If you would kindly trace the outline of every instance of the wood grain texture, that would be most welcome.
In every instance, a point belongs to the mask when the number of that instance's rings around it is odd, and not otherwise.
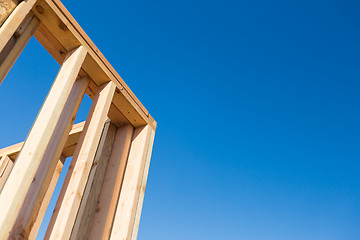
[[[13,167],[13,163],[10,158],[6,155],[3,155],[0,159],[0,194],[4,185]]]
[[[58,161],[54,172],[48,187],[45,195],[42,200],[41,205],[39,209],[35,220],[34,223],[31,228],[28,238],[30,240],[35,240],[41,225],[47,209],[51,199],[53,193],[57,183],[63,167],[66,157],[62,155]]]
[[[0,28],[4,22],[11,13],[15,8],[18,5],[19,1],[17,0],[0,0]]]
[[[70,149],[75,148],[78,142],[78,140],[83,129],[85,122],[81,122],[73,125],[66,142],[64,147],[63,154],[65,157],[69,157],[73,155],[74,150],[71,151]],[[21,142],[16,144],[15,144],[2,149],[0,149],[0,156],[7,155],[14,162],[24,143],[25,142]]]
[[[0,84],[1,84],[7,74],[17,59],[36,30],[39,23],[39,20],[35,17],[28,15],[28,17],[32,19],[30,21],[25,23],[25,26],[23,26],[23,31],[19,31],[17,36],[13,37],[13,41],[10,42],[7,49],[6,49],[1,53],[0,60]]]
[[[146,183],[146,178],[148,161],[150,156],[153,139],[153,129],[148,126],[143,126],[135,129],[131,144],[128,160],[125,172],[121,190],[118,202],[114,220],[110,238],[112,240],[135,240],[137,232],[136,220],[141,211],[139,204],[142,200],[140,202],[141,193],[146,188],[143,186],[144,176]]]
[[[76,240],[81,239],[88,239],[90,227],[94,218],[97,203],[98,203],[100,192],[103,185],[104,178],[106,169],[110,158],[117,128],[109,121],[105,125],[99,145],[96,153],[83,196],[70,239]]]
[[[43,201],[53,178],[54,173],[58,164],[72,125],[88,84],[88,79],[84,78],[76,80],[72,88],[51,138],[48,144],[42,160],[41,162],[24,201],[15,223],[10,234],[11,239],[21,235],[23,237],[27,238],[34,224],[38,218],[38,214],[44,202]]]
[[[113,97],[115,86],[111,81],[99,87],[87,118],[83,132],[81,136],[64,183],[46,234],[45,239],[69,239],[76,217],[89,175],[92,164],[101,135]]]
[[[50,31],[42,22],[37,29],[37,31],[33,34],[36,38],[42,45],[54,58],[59,64],[63,61],[67,51],[63,46]],[[127,119],[112,102],[109,112],[108,116],[115,125],[119,127],[131,123]],[[82,77],[88,77],[90,81],[89,86],[86,92],[89,97],[93,99],[96,91],[98,87],[94,80],[92,80],[90,76],[83,70],[81,70],[79,75]],[[101,76],[93,75],[91,76],[99,78]],[[114,97],[119,93],[115,93]]]
[[[36,0],[29,0],[27,1],[23,1],[14,9],[10,15],[3,24],[0,29],[0,52],[2,51],[10,39],[31,10],[36,2]]]
[[[109,239],[112,224],[119,195],[121,188],[131,142],[133,132],[133,128],[130,124],[117,129],[114,145],[108,166],[106,170],[103,186],[100,195],[96,208],[96,213],[93,221],[88,239],[90,240]]]
[[[5,239],[8,237],[28,191],[33,180],[52,135],[73,85],[80,69],[82,63],[87,53],[84,48],[80,47],[67,54],[68,55],[56,78],[27,138],[7,181],[0,195],[0,225],[0,239]]]
[[[60,1],[46,0],[39,0],[33,10],[34,13],[41,21],[49,31],[66,50],[81,45],[85,46],[89,52],[89,54],[84,63],[83,69],[98,86],[108,81],[112,81],[116,85],[117,89],[113,102],[117,108],[126,118],[131,124],[137,127],[148,124],[155,129],[156,127],[156,122],[117,73],[96,47],[70,14],[61,3]],[[54,50],[54,56],[59,54]],[[41,39],[38,39],[41,44]]]
[[[152,129],[150,134],[150,139],[145,162],[145,168],[144,166],[142,181],[140,187],[140,193],[138,199],[138,203],[136,209],[134,226],[133,227],[133,232],[131,236],[131,239],[136,240],[138,232],[140,221],[142,209],[145,193],[147,180],[149,171],[151,157],[154,139],[155,135],[155,131]]]

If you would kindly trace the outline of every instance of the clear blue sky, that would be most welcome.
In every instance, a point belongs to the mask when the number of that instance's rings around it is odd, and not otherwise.
[[[304,1],[263,1],[211,1],[194,0],[172,1],[77,1],[63,0],[64,4],[154,117],[158,124],[138,240],[217,240],[222,239],[251,240],[360,240],[360,93],[360,26],[359,3],[350,0]],[[33,38],[0,88],[0,134],[0,148],[16,143],[24,139],[60,67]],[[86,99],[76,121],[84,121],[90,101]]]

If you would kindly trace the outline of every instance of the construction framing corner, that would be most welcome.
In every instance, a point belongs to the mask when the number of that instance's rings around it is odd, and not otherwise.
[[[156,127],[156,122],[130,89],[81,28],[59,0],[0,0],[0,85],[31,37],[34,36],[61,66],[60,70],[36,119],[25,141],[0,150],[0,239],[36,239],[41,224],[66,158],[72,157],[71,164],[47,229],[45,239],[136,239],[137,235],[151,155]],[[92,100],[92,106],[85,122],[72,125],[85,92]]]

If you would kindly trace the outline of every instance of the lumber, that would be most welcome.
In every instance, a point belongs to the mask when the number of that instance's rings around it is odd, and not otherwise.
[[[15,8],[18,5],[19,1],[17,0],[1,0],[0,3],[0,27],[7,18]]]
[[[72,227],[75,221],[76,215],[78,211],[92,164],[105,122],[106,122],[108,113],[115,90],[115,86],[111,81],[100,86],[93,102],[78,144],[67,175],[48,228],[44,239],[69,239]]]
[[[102,135],[92,166],[83,196],[72,232],[70,239],[88,239],[89,235],[89,231],[94,217],[100,193],[103,183],[105,173],[111,154],[115,137],[116,127],[108,121],[105,125],[103,130]]]
[[[132,239],[136,240],[138,232],[140,221],[142,209],[145,193],[147,180],[149,171],[151,157],[154,139],[155,135],[155,131],[151,128],[151,133],[149,145],[147,151],[147,153],[145,163],[145,168],[144,166],[142,181],[140,187],[140,192],[139,196],[137,200],[138,201],[136,209],[135,217],[135,221],[133,225],[132,238]]]
[[[0,195],[0,225],[0,239],[5,239],[8,237],[12,227],[21,208],[21,204],[24,200],[42,159],[53,132],[60,117],[61,112],[70,93],[73,84],[79,72],[81,66],[87,53],[82,46],[70,52],[65,60],[43,105],[18,157],[14,166]]]
[[[131,144],[130,150],[120,194],[110,237],[110,240],[127,239],[132,240],[136,240],[137,227],[137,223],[141,209],[142,199],[140,202],[140,197],[143,197],[143,193],[145,189],[144,182],[146,182],[147,173],[151,152],[151,148],[153,143],[154,135],[153,129],[147,125],[147,126],[140,127],[135,129]]]
[[[62,45],[44,24],[40,23],[39,26],[34,34],[35,37],[42,45],[54,58],[59,64],[63,61],[67,51]],[[108,116],[111,120],[112,123],[119,127],[130,123],[124,115],[120,111],[115,105],[116,104],[112,103],[109,112]],[[86,93],[92,100],[98,87],[94,80],[92,80],[90,76],[83,70],[80,70],[79,76],[84,77],[88,77],[90,82]],[[117,93],[115,93],[114,98],[116,98]],[[122,105],[119,102],[118,105]]]
[[[19,56],[34,33],[39,23],[39,20],[31,14],[30,14],[26,17],[31,19],[29,20],[31,21],[23,23],[26,25],[19,28],[22,30],[21,28],[23,27],[24,31],[17,31],[19,35],[13,37],[12,41],[8,43],[7,48],[1,53],[0,60],[0,84],[4,79],[7,74]]]
[[[13,167],[13,163],[10,158],[7,155],[3,155],[0,159],[0,193]]]
[[[156,122],[140,102],[118,74],[104,57],[99,50],[77,23],[60,1],[50,0],[39,0],[33,8],[34,13],[49,31],[57,40],[66,51],[82,44],[88,50],[89,54],[85,60],[83,67],[83,69],[96,84],[98,86],[108,81],[112,81],[116,86],[116,90],[113,103],[132,125],[136,127],[148,124],[155,129],[156,127]],[[35,37],[46,47],[46,42],[43,44],[44,38],[38,38],[38,33]],[[55,57],[59,55],[57,51],[48,51]]]
[[[42,206],[43,200],[55,171],[63,150],[78,109],[88,84],[88,79],[83,78],[76,81],[75,82],[72,88],[51,138],[47,146],[45,153],[27,194],[22,204],[22,207],[18,215],[15,223],[10,234],[11,239],[21,235],[23,238],[27,238],[35,221],[36,221],[39,210]]]
[[[45,196],[44,196],[40,207],[37,214],[36,219],[33,224],[30,231],[28,238],[30,240],[35,240],[36,238],[41,225],[46,212],[51,199],[53,193],[62,170],[64,162],[65,162],[66,158],[63,154],[57,162],[56,168],[54,172],[47,190]]]
[[[69,157],[73,156],[73,154],[74,150],[72,150],[77,144],[79,138],[84,126],[85,122],[81,122],[73,125],[68,137],[66,143],[64,147],[63,154],[65,157]],[[2,149],[0,149],[0,156],[6,155],[14,162],[24,143],[25,142],[21,142],[16,144],[15,144]]]
[[[2,155],[4,156],[0,157],[0,177],[2,177],[10,159],[7,155]]]
[[[0,239],[36,239],[66,158],[73,157],[45,235],[45,239],[113,239],[136,240],[140,220],[155,131],[157,123],[123,80],[59,0],[0,0],[0,85],[33,35],[40,43],[61,66],[59,72],[25,141],[0,150]],[[85,93],[94,101],[84,123],[73,125],[80,103]]]
[[[117,129],[114,145],[106,172],[103,185],[97,205],[95,206],[96,212],[93,220],[88,238],[90,240],[105,239],[109,239],[111,228],[120,191],[129,151],[132,136],[134,128],[129,124]]]
[[[28,1],[23,1],[15,7],[15,8],[10,15],[2,25],[0,28],[0,52],[2,51],[15,32],[26,17],[30,12],[37,0],[26,0]]]

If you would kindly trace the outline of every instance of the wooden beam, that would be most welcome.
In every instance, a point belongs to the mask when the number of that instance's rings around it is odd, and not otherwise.
[[[99,145],[95,156],[86,186],[79,210],[76,219],[71,235],[71,239],[77,240],[78,239],[88,239],[89,232],[95,213],[100,193],[103,183],[105,173],[111,154],[117,128],[112,124],[108,121],[105,125]]]
[[[105,82],[111,81],[116,85],[117,89],[113,102],[116,107],[126,118],[133,126],[138,127],[148,124],[155,129],[157,124],[148,112],[113,68],[100,52],[62,4],[60,1],[52,0],[39,0],[33,9],[34,14],[39,18],[44,25],[63,47],[64,49],[68,50],[80,45],[84,45],[89,52],[88,56],[85,60],[83,67],[84,70],[95,83],[99,86]],[[58,51],[49,52],[56,58],[58,56]],[[39,42],[44,45],[47,44],[42,42],[43,38],[38,38]]]
[[[24,143],[25,142],[20,142],[22,143],[19,143],[6,147],[2,149],[0,149],[0,156],[7,155],[13,161],[15,161],[15,159],[20,151]]]
[[[24,30],[22,31],[20,35],[14,36],[14,40],[10,42],[8,47],[7,48],[7,49],[2,52],[1,51],[0,62],[0,85],[3,80],[17,59],[34,33],[39,23],[39,20],[35,17],[34,17],[29,14],[28,16],[31,20],[29,22],[25,22]]]
[[[0,52],[2,51],[15,32],[33,7],[37,0],[28,0],[26,1],[22,1],[14,10],[6,20],[3,24],[0,29]]]
[[[0,194],[1,192],[1,191],[13,167],[13,163],[10,158],[6,155],[3,155],[0,159]]]
[[[53,132],[60,117],[61,112],[70,93],[73,84],[79,72],[80,68],[87,53],[82,46],[69,53],[42,107],[22,149],[17,159],[13,169],[0,195],[0,225],[0,239],[4,239],[8,238],[9,234],[19,212],[22,204],[24,200],[42,159]]]
[[[152,128],[151,133],[149,145],[147,150],[147,154],[145,162],[145,166],[143,171],[143,175],[140,190],[140,194],[138,198],[138,202],[136,211],[135,215],[135,219],[132,236],[132,239],[136,240],[137,238],[138,231],[140,222],[140,220],[142,209],[145,193],[147,181],[149,170],[151,157],[154,139],[155,135],[155,132]]]
[[[66,158],[74,155],[75,149],[79,140],[81,134],[84,128],[85,122],[85,121],[80,123],[74,124],[69,134],[69,136],[63,150],[62,155],[64,155]]]
[[[28,238],[30,240],[35,240],[36,238],[41,225],[47,209],[57,183],[65,161],[66,157],[62,155],[58,161],[57,162],[56,168],[54,172],[47,190],[45,196],[44,196],[35,221],[31,228]]]
[[[18,5],[19,1],[17,0],[1,0],[0,3],[0,27],[15,8]]]
[[[44,24],[40,23],[40,24],[37,30],[34,34],[36,38],[42,45],[54,58],[59,64],[63,61],[67,51],[63,46],[49,30]],[[112,120],[110,121],[118,127],[131,123],[127,119],[112,102],[109,112],[108,117]],[[86,92],[91,99],[93,99],[96,91],[98,87],[94,80],[92,80],[90,76],[83,70],[81,70],[79,75],[83,77],[88,77],[90,81],[89,86]],[[115,96],[119,94],[115,92],[113,102],[118,101],[118,98]],[[119,102],[118,105],[122,105]]]
[[[0,185],[0,193],[13,167],[14,163],[14,162],[24,143],[25,142],[22,142],[2,149],[0,149],[0,156],[4,156],[3,157],[7,156],[9,159],[5,159],[4,163],[6,163],[0,172]],[[62,154],[64,157],[68,157],[73,156],[74,151],[81,133],[83,129],[85,121],[77,124],[73,125],[72,129],[70,132]],[[62,162],[58,164],[62,165],[64,163]],[[6,161],[9,160],[11,161]]]
[[[80,204],[96,151],[107,116],[115,90],[115,86],[111,81],[99,87],[98,91],[92,105],[85,124],[84,130],[81,136],[73,158],[66,178],[58,200],[46,234],[45,239],[69,239],[71,232]]]
[[[52,179],[60,158],[77,112],[88,84],[88,79],[84,78],[75,81],[75,82],[70,93],[51,138],[47,146],[45,153],[35,176],[32,182],[21,209],[18,215],[15,223],[10,234],[10,238],[16,238],[20,236],[27,239],[32,227],[37,219],[38,213],[42,205],[44,197]]]
[[[146,126],[135,129],[131,145],[127,164],[122,185],[121,191],[118,202],[114,221],[111,233],[110,240],[126,239],[131,240],[136,240],[138,224],[138,220],[141,212],[142,203],[142,199],[144,195],[146,181],[150,158],[154,136],[154,132],[152,128],[148,126]]]
[[[84,239],[94,240],[103,239],[109,239],[112,224],[119,195],[130,147],[131,140],[134,128],[130,125],[126,125],[117,130],[114,145],[106,172],[99,199],[97,205],[95,205],[96,212],[90,229]]]
[[[75,124],[73,125],[66,142],[64,147],[63,154],[65,157],[69,157],[73,156],[74,149],[76,146],[78,142],[78,140],[83,129],[85,122],[80,122],[82,123]],[[0,156],[6,155],[14,162],[24,143],[25,142],[21,142],[19,143],[18,143],[2,149],[0,149]]]

